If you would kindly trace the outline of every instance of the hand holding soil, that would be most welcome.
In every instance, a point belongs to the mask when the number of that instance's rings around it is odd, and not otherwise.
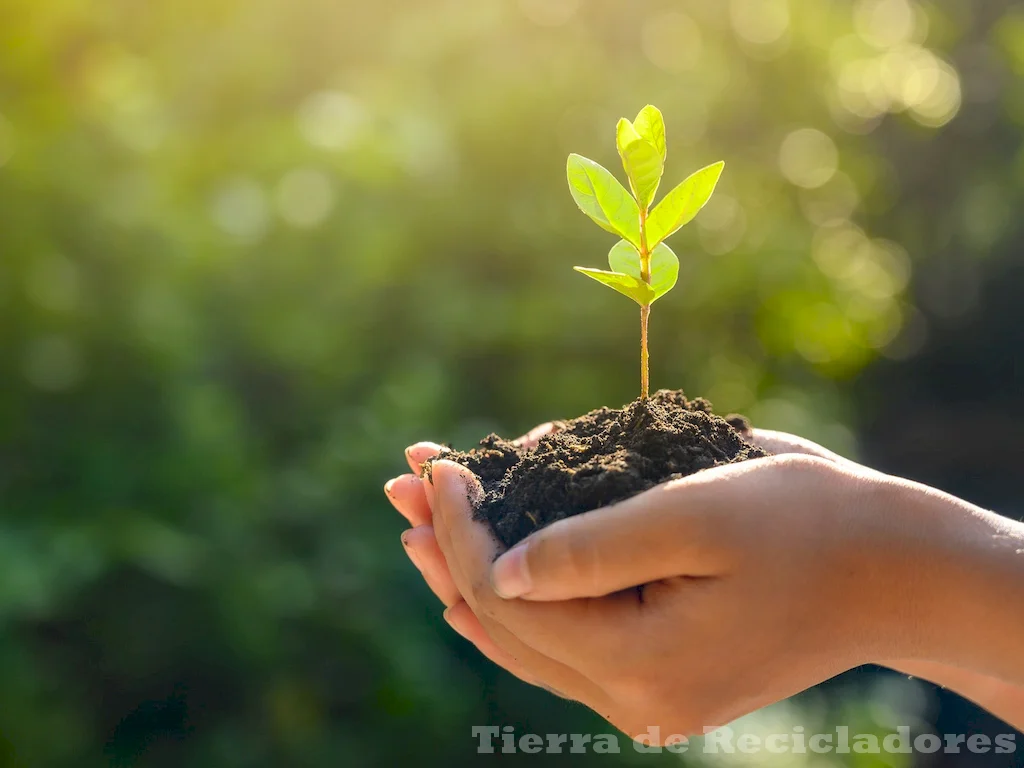
[[[796,437],[753,431],[748,438],[781,455],[724,464],[659,485],[618,503],[555,521],[494,560],[503,547],[473,515],[473,503],[483,501],[485,489],[466,468],[446,460],[434,461],[429,481],[409,474],[388,483],[388,497],[415,527],[402,536],[410,556],[447,607],[446,619],[487,656],[519,677],[585,703],[632,736],[658,724],[663,734],[700,732],[795,693],[862,663],[885,663],[951,686],[1013,723],[1024,724],[1024,538],[1024,527],[924,486],[868,470]],[[414,468],[438,453],[438,446],[418,444],[407,453]]]

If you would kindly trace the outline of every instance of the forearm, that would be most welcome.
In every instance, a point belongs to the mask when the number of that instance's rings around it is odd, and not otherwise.
[[[1017,686],[996,678],[935,662],[923,661],[898,661],[885,663],[887,666],[899,672],[926,680],[953,691],[970,700],[1018,730],[1024,730],[1024,686]]]
[[[907,550],[900,576],[907,581],[909,604],[906,610],[912,624],[907,631],[908,658],[939,663],[988,676],[1012,686],[1024,687],[1024,526],[927,487],[908,483],[896,493],[904,511],[900,525],[908,526],[904,531]]]

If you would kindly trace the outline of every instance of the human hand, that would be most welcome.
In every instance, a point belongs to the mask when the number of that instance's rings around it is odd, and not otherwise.
[[[463,599],[438,546],[432,524],[433,486],[422,477],[422,465],[445,451],[442,446],[431,442],[419,442],[406,449],[406,459],[412,472],[389,480],[385,485],[385,493],[392,505],[405,517],[413,528],[402,533],[402,542],[410,559],[420,571],[428,585],[446,607],[445,617],[460,634],[478,637],[485,634],[475,616],[462,605]],[[847,460],[810,441],[787,433],[753,429],[744,437],[773,454],[796,453],[842,462]],[[540,438],[559,428],[558,423],[548,422],[535,427],[515,441],[527,447],[537,444]]]
[[[452,488],[460,477],[474,486],[464,470],[447,462],[435,463],[434,483],[425,483],[414,476],[404,476],[390,485],[388,494],[416,527],[402,536],[407,548],[436,593],[449,607],[445,617],[485,653],[522,678],[556,689],[597,709],[626,731],[645,732],[651,716],[639,722],[640,702],[650,703],[650,716],[667,711],[665,705],[652,695],[645,669],[599,670],[578,651],[615,627],[633,626],[624,639],[617,631],[606,638],[612,646],[650,636],[652,624],[678,652],[678,631],[671,627],[675,597],[682,587],[693,587],[687,610],[704,614],[708,624],[721,624],[701,607],[719,602],[706,588],[715,580],[713,553],[698,569],[686,574],[639,578],[634,584],[650,582],[644,590],[644,603],[636,603],[633,592],[581,601],[546,605],[500,599],[489,586],[488,573],[497,548],[486,530],[470,520],[465,488]],[[530,628],[521,627],[518,635],[506,625],[510,609],[547,617],[547,633],[532,621]],[[582,613],[601,619],[566,647],[563,642],[574,634],[563,625],[568,621],[577,632],[585,624]],[[416,467],[436,449],[423,443],[410,449],[410,463]],[[765,645],[761,656],[738,653],[736,660],[754,667],[769,654]],[[649,648],[637,648],[634,655],[665,659],[671,648],[665,647],[652,655]],[[779,695],[787,695],[822,679],[818,671],[805,682]],[[675,674],[655,675],[667,688],[675,687]],[[828,660],[830,673],[845,669],[834,654]],[[719,668],[718,673],[724,680],[735,676],[737,670]],[[688,536],[694,553],[700,548],[696,538]],[[751,604],[764,607],[766,601],[758,596]],[[702,683],[709,688],[722,688],[710,680]],[[795,563],[791,563],[799,581],[804,581]],[[574,612],[581,613],[576,621],[565,616]],[[591,586],[601,594],[600,583],[592,581]],[[623,583],[607,591],[632,585]],[[799,459],[812,465],[815,459]],[[440,513],[432,517],[431,506]],[[554,648],[544,644],[556,640]]]
[[[465,507],[466,491],[439,494],[437,527],[440,548],[429,527],[416,529],[404,537],[415,560],[430,551],[423,574],[447,604],[449,621],[488,655],[524,679],[555,687],[597,709],[626,730],[645,709],[650,714],[636,733],[655,723],[685,733],[684,724],[720,723],[794,692],[852,666],[913,648],[905,619],[885,630],[886,618],[900,613],[884,607],[887,597],[911,586],[913,567],[899,579],[893,569],[871,567],[894,541],[878,496],[895,500],[890,480],[792,436],[762,432],[754,437],[769,449],[795,451],[817,456],[755,461],[700,473],[629,501],[557,524],[529,538],[528,570],[534,584],[519,600],[501,601],[486,580],[494,544],[478,530],[460,547],[451,531],[476,529]],[[545,612],[543,622],[511,615],[529,601],[568,600],[551,606],[570,614],[582,595],[585,616],[604,618],[570,643],[567,621],[578,629],[581,621]],[[429,521],[433,486],[412,477],[388,493],[413,522]],[[630,643],[628,656],[593,653],[586,640]],[[516,553],[511,553],[494,568],[499,588],[515,570]],[[625,609],[633,592],[606,594],[642,583],[644,602]],[[441,488],[453,472],[466,477],[461,467],[439,462]],[[411,449],[415,466],[433,447],[422,444]],[[475,564],[448,569],[461,550]],[[510,595],[524,588],[514,580],[503,588]],[[889,584],[875,576],[888,572]]]

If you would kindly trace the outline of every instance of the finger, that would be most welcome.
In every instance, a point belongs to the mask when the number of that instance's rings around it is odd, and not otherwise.
[[[634,728],[636,712],[632,702],[621,703],[581,670],[583,664],[606,672],[612,660],[620,657],[625,639],[616,631],[629,623],[614,599],[604,598],[598,607],[585,600],[555,605],[500,600],[486,583],[486,568],[498,548],[494,539],[482,525],[473,521],[470,499],[479,501],[482,488],[467,469],[449,461],[434,463],[430,483],[435,483],[436,508],[435,527],[439,545],[451,567],[453,578],[486,633],[502,651],[512,656],[539,685],[557,695],[579,701],[629,733],[641,733],[645,728]],[[550,638],[552,627],[562,642],[558,648],[561,657],[553,657],[532,642],[538,628],[544,637]],[[577,628],[585,625],[580,610],[606,609],[605,621],[598,623],[586,616],[592,628],[577,635]],[[468,561],[478,574],[475,582],[467,576],[465,565]],[[478,585],[477,589],[468,588],[473,583]],[[635,609],[635,601],[627,604]],[[468,554],[463,558],[460,548]]]
[[[561,694],[578,700],[603,713],[613,711],[613,703],[600,687],[571,667],[547,656],[524,642],[498,620],[482,611],[477,596],[469,592],[465,600],[493,642],[518,662],[534,680],[538,680],[546,687],[565,693]],[[464,480],[473,476],[465,468],[451,462],[443,461],[434,465],[432,473],[439,509],[444,505],[458,507],[468,518],[472,512],[467,496],[474,491],[478,494],[481,489],[468,487]],[[449,529],[442,522],[439,514],[436,530],[439,545],[449,563],[453,577],[461,592],[470,583],[453,551]],[[481,524],[472,523],[483,535],[483,540],[473,543],[493,557],[498,545]]]
[[[770,430],[758,429],[752,429],[743,438],[772,454],[794,453],[817,456],[832,461],[846,461],[843,457],[807,439],[788,433]]]
[[[452,628],[467,640],[475,645],[484,656],[524,681],[536,685],[541,684],[531,677],[516,659],[496,645],[460,595],[439,547],[431,525],[422,525],[403,532],[402,542],[411,560],[421,573],[433,592],[447,606],[443,616]]]
[[[512,443],[522,448],[529,449],[535,447],[541,438],[558,431],[562,428],[561,424],[557,422],[547,422],[535,427],[525,434],[512,441]]]
[[[451,607],[463,599],[451,575],[449,568],[439,547],[433,529],[430,525],[421,525],[403,532],[401,539],[409,558],[421,573],[430,588],[446,607]]]
[[[433,592],[447,607],[444,613],[445,619],[454,630],[474,645],[487,658],[515,676],[533,685],[542,685],[527,672],[517,660],[498,646],[487,634],[485,629],[459,594],[437,542],[431,525],[424,525],[404,532],[402,536],[402,541],[410,558],[420,571]]]
[[[413,527],[431,522],[431,513],[424,491],[424,485],[420,478],[412,474],[404,474],[387,482],[384,487],[385,494],[396,510],[406,518]]]
[[[432,474],[435,496],[435,529],[440,547],[446,558],[459,591],[498,644],[517,655],[506,643],[512,641],[517,649],[527,648],[533,653],[576,670],[581,646],[586,646],[597,655],[612,655],[611,647],[616,645],[618,629],[628,620],[619,601],[610,599],[598,610],[587,601],[569,601],[556,604],[503,599],[495,593],[490,581],[491,564],[499,550],[497,542],[485,526],[473,519],[470,500],[479,500],[482,490],[470,471],[450,461],[434,462]],[[629,606],[635,610],[635,600]]]
[[[414,444],[405,449],[405,453],[406,459],[413,473],[422,477],[422,464],[432,458],[447,450],[445,447],[433,442],[423,441]]]
[[[752,429],[744,438],[774,455],[793,454],[801,454],[821,458],[835,463],[846,469],[862,475],[877,475],[877,471],[859,464],[807,439],[792,434],[770,430]]]
[[[488,659],[523,681],[533,685],[544,687],[519,661],[495,643],[465,601],[460,600],[444,611],[444,618],[455,631],[472,644]]]
[[[710,577],[723,575],[731,566],[727,543],[733,536],[730,514],[716,514],[721,510],[754,508],[765,501],[779,481],[779,474],[764,471],[782,462],[793,463],[798,457],[769,457],[712,468],[654,488],[622,502],[556,522],[540,530],[503,555],[492,566],[492,580],[498,593],[505,597],[519,597],[527,600],[558,601],[611,594],[628,588],[678,576]],[[807,457],[799,457],[800,462],[821,461]]]

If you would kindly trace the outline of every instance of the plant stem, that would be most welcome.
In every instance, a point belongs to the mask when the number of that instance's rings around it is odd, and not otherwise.
[[[648,347],[647,339],[648,331],[648,320],[650,312],[650,305],[641,306],[641,400],[646,400],[649,396]]]
[[[641,307],[641,400],[646,401],[649,396],[649,364],[648,341],[648,323],[650,312],[650,304]],[[650,253],[647,245],[646,228],[647,211],[645,207],[641,207],[639,224],[640,234],[640,246],[641,278],[648,286],[651,282],[650,263]]]

